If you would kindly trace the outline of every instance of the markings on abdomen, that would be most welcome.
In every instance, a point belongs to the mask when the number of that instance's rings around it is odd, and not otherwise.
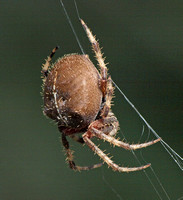
[[[57,119],[61,119],[60,120],[62,119],[61,113],[60,115],[59,108],[57,103],[57,99],[56,86],[55,88],[57,76],[57,72],[56,70],[55,74],[56,72],[53,85],[53,94],[55,106],[58,114]]]

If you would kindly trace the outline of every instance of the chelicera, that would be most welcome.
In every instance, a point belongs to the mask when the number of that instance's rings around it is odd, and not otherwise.
[[[51,59],[58,47],[54,48],[42,68],[43,82],[44,114],[53,120],[58,124],[58,128],[62,135],[62,142],[65,148],[68,162],[71,169],[76,170],[86,170],[101,167],[102,163],[97,164],[90,166],[77,166],[73,160],[72,152],[69,147],[67,136],[68,136],[80,143],[85,144],[115,171],[124,172],[128,172],[142,170],[150,166],[149,164],[143,166],[130,168],[126,167],[121,167],[113,162],[103,151],[92,142],[92,138],[96,137],[112,144],[115,146],[121,147],[128,150],[134,150],[146,147],[160,141],[160,138],[149,142],[138,144],[133,144],[131,145],[115,138],[116,135],[119,128],[119,124],[117,119],[111,109],[111,102],[114,90],[111,79],[107,72],[107,68],[103,58],[99,44],[86,24],[81,19],[81,23],[85,30],[94,52],[99,65],[100,73],[89,59],[88,55],[70,54],[58,59],[51,67],[50,65]],[[83,133],[81,138],[78,133]]]

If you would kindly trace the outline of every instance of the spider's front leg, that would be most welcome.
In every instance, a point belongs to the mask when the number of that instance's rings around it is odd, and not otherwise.
[[[69,144],[69,143],[65,135],[63,133],[62,135],[62,142],[65,148],[67,157],[67,160],[71,169],[78,171],[84,170],[88,170],[97,168],[102,166],[102,163],[97,164],[90,166],[86,166],[80,167],[82,166],[77,166],[73,160],[73,153],[71,149],[70,151]]]

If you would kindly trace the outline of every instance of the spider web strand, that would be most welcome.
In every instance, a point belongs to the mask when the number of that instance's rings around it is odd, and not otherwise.
[[[153,188],[155,192],[159,198],[161,200],[162,200],[162,199],[157,189],[151,179],[146,171],[147,170],[143,170],[144,173],[149,182]],[[138,158],[135,152],[133,151],[135,150],[131,150],[132,153],[139,165],[141,166],[142,164]],[[122,135],[125,140],[126,141],[127,141],[124,134],[123,134],[121,130],[120,131],[121,136]],[[152,170],[152,166],[150,166],[151,171]],[[157,176],[156,174],[155,179]],[[161,183],[160,187],[162,185]]]
[[[156,179],[158,183],[162,189],[168,200],[170,200],[170,198],[164,187],[161,182],[159,178],[152,167],[151,165],[150,167],[152,172]],[[140,151],[140,155],[141,155],[143,161],[146,162],[146,160],[145,160],[143,155],[142,152],[143,151]]]
[[[65,14],[70,26],[75,37],[79,46],[82,53],[82,54],[86,54],[85,53],[82,46],[81,45],[81,44],[76,33],[72,23],[66,9],[62,1],[63,0],[60,0],[60,2],[63,8]],[[76,6],[76,3],[75,4]],[[79,18],[79,15],[78,16]]]

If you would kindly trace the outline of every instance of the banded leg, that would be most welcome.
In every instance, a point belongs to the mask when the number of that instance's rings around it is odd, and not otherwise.
[[[144,148],[148,146],[152,145],[160,141],[162,139],[160,138],[159,138],[155,140],[149,142],[138,144],[131,144],[131,145],[127,143],[120,141],[109,135],[104,134],[102,131],[95,129],[97,128],[90,127],[90,131],[98,138],[102,139],[114,145],[115,146],[121,147],[128,150],[134,150]]]
[[[106,162],[109,167],[110,167],[115,171],[124,172],[128,172],[137,171],[145,169],[151,165],[152,164],[148,164],[140,167],[134,167],[130,168],[126,167],[121,167],[116,164],[101,150],[88,138],[87,134],[86,132],[83,136],[84,142],[85,140],[86,146],[87,144],[89,148],[95,153],[105,162]]]
[[[86,166],[82,167],[80,166],[76,166],[75,162],[73,160],[73,156],[72,152],[69,148],[69,142],[67,140],[65,135],[63,133],[62,136],[62,142],[65,148],[67,157],[67,160],[71,169],[79,171],[84,170],[88,170],[100,167],[102,166],[102,163],[97,164],[90,166]]]
[[[80,19],[80,21],[87,35],[89,40],[92,45],[93,50],[96,56],[96,58],[98,62],[99,68],[100,66],[101,81],[100,86],[103,93],[103,96],[105,96],[107,91],[107,69],[106,65],[104,61],[105,59],[103,57],[103,53],[102,55],[101,49],[98,42],[95,37],[82,19]]]
[[[45,78],[46,77],[47,77],[50,64],[50,62],[56,51],[59,47],[57,45],[52,51],[50,55],[49,55],[45,61],[46,61],[44,65],[43,63],[42,70],[42,72]]]

